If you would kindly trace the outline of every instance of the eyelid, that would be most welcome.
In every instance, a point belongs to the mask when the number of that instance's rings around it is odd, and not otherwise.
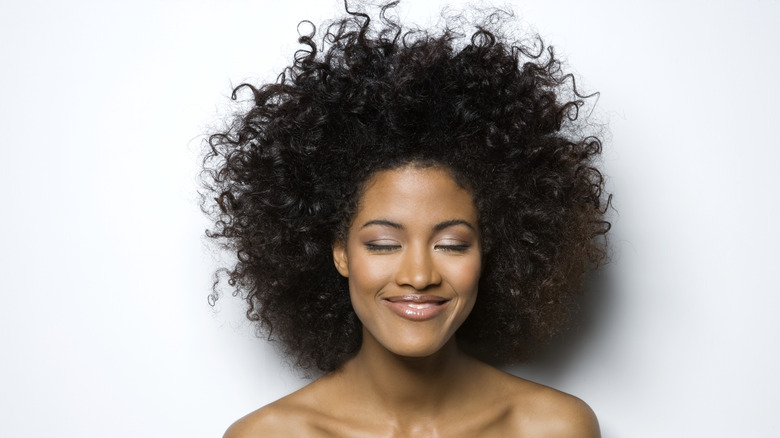
[[[434,245],[434,249],[437,249],[447,251],[465,251],[471,248],[473,246],[468,243],[459,243],[455,244],[438,244]]]
[[[434,244],[434,249],[449,251],[464,252],[472,247],[473,243],[468,239],[457,238],[451,237],[441,239]]]
[[[449,234],[438,237],[435,242],[436,245],[470,245],[474,243],[474,239],[470,236],[463,235],[457,234]]]
[[[363,245],[368,251],[375,252],[388,252],[400,249],[401,245],[394,240],[388,239],[378,239],[372,240],[363,243]]]

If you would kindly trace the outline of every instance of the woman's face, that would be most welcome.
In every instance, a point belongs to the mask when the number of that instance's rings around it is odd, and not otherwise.
[[[333,245],[334,261],[339,272],[348,278],[352,305],[364,328],[364,336],[370,336],[393,353],[408,357],[425,357],[441,349],[467,317],[474,306],[481,269],[481,251],[477,212],[470,193],[455,183],[447,171],[439,167],[417,167],[409,165],[396,169],[378,172],[367,184],[345,242]]]

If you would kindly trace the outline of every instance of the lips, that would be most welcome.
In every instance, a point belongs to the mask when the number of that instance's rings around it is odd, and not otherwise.
[[[450,300],[448,299],[433,295],[404,295],[385,298],[383,301],[386,306],[397,315],[405,319],[412,321],[425,321],[435,317],[445,310]]]

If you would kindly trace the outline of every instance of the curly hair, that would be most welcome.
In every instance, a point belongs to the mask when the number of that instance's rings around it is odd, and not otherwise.
[[[215,224],[206,234],[234,252],[236,263],[222,269],[235,293],[248,303],[247,315],[268,338],[279,342],[288,356],[302,369],[334,370],[359,350],[363,329],[350,304],[347,280],[334,269],[331,245],[344,238],[366,181],[377,172],[417,162],[449,169],[459,183],[470,190],[478,212],[484,251],[478,298],[471,314],[455,335],[460,347],[491,364],[518,361],[557,332],[568,319],[575,295],[582,289],[582,273],[604,260],[608,223],[603,219],[610,200],[603,191],[604,180],[596,165],[602,144],[577,117],[584,100],[554,54],[537,36],[531,46],[506,39],[498,29],[503,12],[493,13],[468,36],[447,26],[439,32],[405,28],[385,13],[398,2],[384,5],[377,21],[365,13],[347,10],[345,17],[326,26],[320,46],[315,41],[316,29],[299,37],[302,48],[275,82],[257,86],[242,83],[233,90],[233,100],[244,90],[251,92],[252,106],[236,116],[228,129],[210,136],[204,163],[204,208]],[[218,298],[218,279],[210,299]]]

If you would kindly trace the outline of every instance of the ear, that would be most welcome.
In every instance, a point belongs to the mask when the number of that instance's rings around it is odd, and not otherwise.
[[[348,260],[346,248],[345,244],[342,242],[337,242],[333,244],[332,248],[334,264],[336,268],[341,275],[345,277],[349,277]]]

